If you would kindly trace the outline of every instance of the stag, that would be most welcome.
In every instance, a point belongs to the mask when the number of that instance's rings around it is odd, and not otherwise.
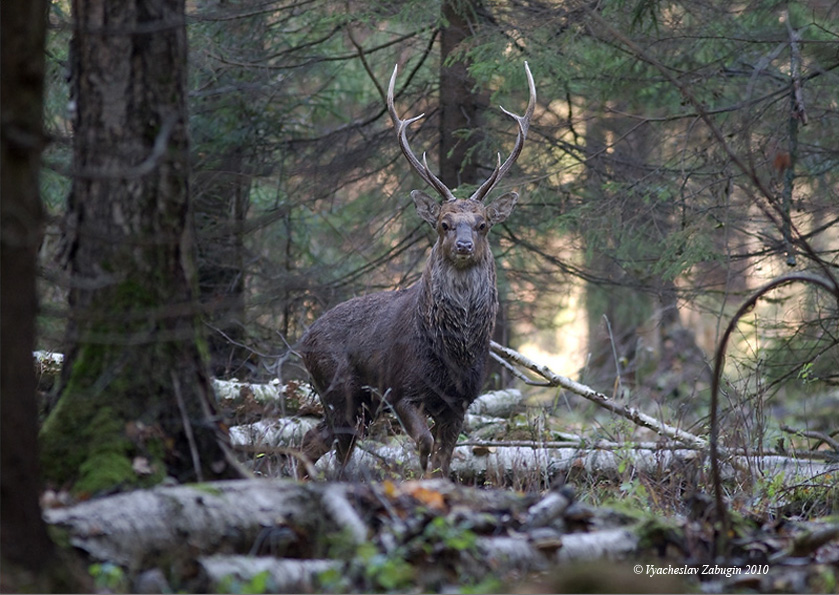
[[[418,215],[436,230],[437,237],[420,280],[410,287],[358,297],[337,305],[314,322],[301,340],[300,353],[324,408],[324,420],[304,436],[302,452],[313,462],[331,450],[335,441],[336,456],[342,467],[348,461],[356,441],[384,405],[392,410],[417,446],[421,470],[425,473],[430,456],[433,472],[448,476],[453,450],[463,424],[466,409],[478,396],[484,377],[498,307],[495,264],[487,238],[490,227],[507,219],[519,198],[517,192],[506,193],[487,206],[482,203],[516,161],[522,151],[536,103],[536,89],[529,67],[525,64],[530,96],[524,117],[500,108],[517,123],[518,131],[514,149],[502,165],[500,152],[492,175],[467,199],[460,199],[430,170],[424,153],[421,162],[408,145],[407,128],[425,115],[400,120],[394,106],[394,89],[398,67],[394,67],[387,94],[387,107],[395,127],[400,149],[421,178],[443,198],[440,203],[420,189],[411,193]],[[428,417],[434,420],[433,430],[429,430]]]

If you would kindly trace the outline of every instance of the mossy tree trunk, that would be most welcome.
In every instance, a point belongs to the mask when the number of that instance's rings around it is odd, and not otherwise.
[[[186,88],[187,51],[183,0],[74,0],[73,81],[77,105],[74,142],[74,182],[68,206],[66,226],[70,279],[70,318],[67,329],[68,349],[59,401],[42,428],[42,462],[46,479],[58,485],[72,484],[76,493],[96,493],[117,488],[155,484],[169,474],[181,482],[234,476],[235,466],[226,449],[227,432],[213,408],[208,371],[206,341],[200,319],[190,222]]]

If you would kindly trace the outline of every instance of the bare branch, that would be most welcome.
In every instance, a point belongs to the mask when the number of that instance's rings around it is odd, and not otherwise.
[[[703,449],[708,447],[708,442],[702,438],[690,433],[662,422],[632,407],[617,404],[609,399],[609,397],[587,386],[555,373],[546,366],[538,364],[519,353],[492,341],[490,345],[491,351],[507,361],[524,368],[544,378],[548,381],[547,385],[561,387],[629,420],[638,425],[652,430],[659,434],[696,448]]]

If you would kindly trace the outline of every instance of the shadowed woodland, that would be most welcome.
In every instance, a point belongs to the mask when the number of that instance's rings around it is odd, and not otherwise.
[[[839,4],[831,0],[730,2],[598,1],[178,0],[39,0],[2,6],[2,551],[4,592],[837,592],[839,585],[839,147]],[[410,438],[430,414],[432,435],[446,432],[428,400],[418,413],[388,401],[399,380],[365,388],[366,431],[334,455],[330,402],[317,399],[334,375],[307,370],[303,336],[327,311],[351,299],[420,282],[437,237],[435,205],[410,192],[431,189],[422,165],[459,199],[473,195],[513,151],[486,202],[499,305],[481,327],[494,330],[479,397],[466,411],[449,465]],[[399,117],[413,120],[405,133],[417,163],[408,164],[388,108],[388,83],[397,64],[392,97]],[[400,352],[371,364],[367,379],[399,370],[400,379],[423,375],[384,361],[412,362]],[[368,333],[367,343],[400,345],[406,326]],[[536,93],[529,125],[520,129],[505,111],[522,114],[528,104],[530,71]],[[333,354],[348,350],[340,334],[321,333]],[[305,449],[306,431],[323,442]]]

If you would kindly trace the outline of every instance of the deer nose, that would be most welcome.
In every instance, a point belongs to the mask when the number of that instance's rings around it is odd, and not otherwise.
[[[462,239],[458,239],[456,242],[456,248],[459,253],[470,253],[473,251],[474,245],[472,241],[467,239],[466,240]]]

